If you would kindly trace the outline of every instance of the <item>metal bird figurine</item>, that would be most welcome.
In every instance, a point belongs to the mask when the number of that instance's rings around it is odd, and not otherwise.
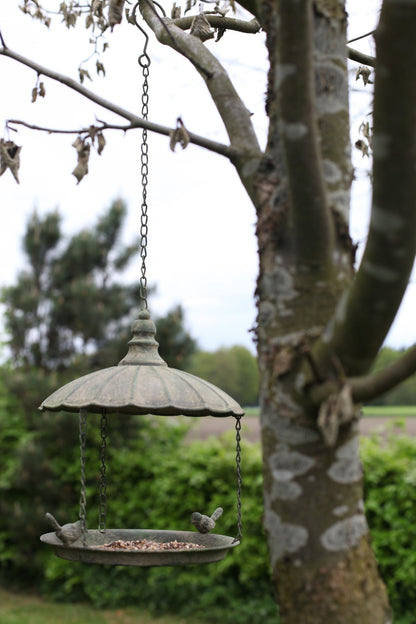
[[[65,545],[69,545],[74,542],[81,537],[82,533],[82,524],[80,520],[73,523],[69,523],[62,526],[56,520],[53,515],[47,512],[45,515],[47,519],[51,525],[55,530],[56,535]]]
[[[207,533],[214,529],[216,522],[223,512],[223,508],[219,507],[212,513],[211,517],[201,514],[197,512],[192,513],[191,518],[191,523],[194,524],[197,529],[200,533]]]

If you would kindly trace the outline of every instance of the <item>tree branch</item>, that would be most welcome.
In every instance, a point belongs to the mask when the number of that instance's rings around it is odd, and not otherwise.
[[[5,50],[6,48],[7,50],[7,46],[3,37],[1,30],[0,31],[0,40],[1,44]]]
[[[10,119],[6,122],[8,126],[12,125],[20,125],[32,130],[45,132],[53,134],[90,134],[91,130],[95,129],[99,131],[108,130],[116,130],[126,132],[130,130],[145,128],[160,135],[170,136],[174,129],[137,118],[137,121],[132,121],[132,123],[125,125],[112,124],[100,121],[99,127],[91,126],[75,129],[57,129],[39,126],[31,124],[22,120]],[[228,157],[231,161],[239,157],[233,148],[187,131],[189,139],[189,142],[223,156]]]
[[[146,128],[153,132],[164,135],[169,136],[174,129],[144,120],[133,113],[99,96],[86,88],[75,80],[57,72],[51,70],[7,48],[0,49],[0,54],[16,61],[32,69],[39,75],[43,75],[63,84],[84,97],[111,112],[131,122],[127,125],[121,126],[106,124],[99,129],[119,129],[125,131],[138,128]],[[206,149],[227,157],[232,161],[238,158],[238,153],[233,147],[217,142],[208,139],[188,131],[190,142]],[[40,130],[53,133],[66,132],[64,131],[33,126],[25,122],[17,120],[9,120],[8,123],[19,124],[35,130]],[[74,131],[69,131],[70,133],[77,132],[85,132],[85,129]]]
[[[278,81],[280,86],[281,131],[287,168],[297,256],[297,263],[327,272],[332,265],[333,231],[322,167],[322,158],[319,146],[319,135],[315,110],[315,84],[313,60],[314,56],[313,36],[313,15],[312,2],[308,0],[293,2],[293,0],[281,0],[278,10],[280,21]]]
[[[261,30],[261,26],[256,19],[249,20],[245,20],[223,17],[219,15],[215,15],[204,13],[205,18],[213,28],[237,31],[242,33],[255,34]],[[195,16],[187,16],[175,19],[171,22],[182,30],[187,30],[191,28]]]
[[[360,52],[348,46],[347,47],[348,58],[361,64],[373,67],[375,67],[376,60],[375,57],[370,56]]]
[[[150,2],[141,0],[140,5],[140,10],[145,21],[154,33],[160,43],[170,46],[188,59],[202,76],[226,128],[232,147],[241,154],[246,153],[261,155],[261,151],[251,121],[251,115],[238,95],[225,70],[214,56],[197,37],[186,33],[176,26],[171,19],[159,17],[155,12]]]
[[[369,234],[363,258],[354,282],[341,300],[334,317],[314,353],[316,361],[330,361],[331,355],[336,353],[349,376],[359,375],[369,370],[395,317],[408,283],[416,252],[416,212],[415,208],[416,186],[415,165],[416,157],[416,76],[414,69],[416,65],[416,48],[413,44],[416,7],[414,3],[398,3],[393,0],[385,0],[376,36],[377,52],[374,103],[374,134],[373,143],[374,165],[372,210]]]
[[[364,402],[374,399],[390,390],[408,378],[416,372],[416,345],[413,345],[402,357],[391,364],[384,369],[375,373],[346,379],[346,383],[350,386],[352,393],[353,400],[356,402]],[[320,405],[325,399],[339,391],[339,382],[333,381],[329,381],[313,387],[310,391],[308,395],[313,404]]]

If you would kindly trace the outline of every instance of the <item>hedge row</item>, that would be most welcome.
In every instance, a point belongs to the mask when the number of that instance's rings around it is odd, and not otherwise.
[[[98,607],[141,606],[158,614],[170,612],[223,623],[278,623],[278,617],[271,589],[265,536],[262,527],[262,483],[260,450],[257,445],[243,444],[243,543],[221,562],[195,567],[142,569],[138,568],[97,566],[68,562],[55,557],[39,541],[38,534],[50,530],[44,519],[44,511],[50,511],[62,522],[76,519],[79,493],[79,461],[77,455],[77,431],[73,416],[63,417],[59,424],[62,440],[39,430],[33,434],[25,433],[17,411],[0,424],[0,572],[4,580],[37,585],[46,596],[58,600],[89,600]],[[123,425],[111,423],[108,453],[108,526],[190,530],[190,515],[193,511],[212,512],[218,505],[225,509],[218,525],[219,532],[229,535],[237,534],[235,444],[232,432],[220,438],[187,444],[183,442],[184,428],[167,419],[152,420],[146,423],[133,419],[126,422],[128,436],[123,442]],[[412,610],[416,597],[416,557],[414,546],[416,535],[416,440],[394,436],[386,445],[375,439],[362,440],[362,455],[366,476],[366,505],[375,551],[396,612],[401,617]],[[90,423],[90,445],[87,457],[89,527],[96,528],[98,521],[98,490],[96,478],[99,440],[98,419]]]

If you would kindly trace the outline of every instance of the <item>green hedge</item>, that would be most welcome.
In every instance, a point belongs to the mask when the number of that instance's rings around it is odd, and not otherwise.
[[[39,416],[39,425],[29,433],[16,403],[4,398],[0,391],[0,575],[3,582],[36,585],[48,597],[58,600],[90,600],[96,607],[141,606],[159,614],[170,612],[225,624],[278,623],[278,618],[271,588],[265,538],[262,527],[262,472],[259,446],[243,442],[242,457],[243,487],[243,542],[220,562],[201,566],[148,569],[86,565],[60,560],[39,542],[39,535],[49,530],[43,515],[48,510],[62,522],[74,520],[78,515],[79,471],[77,419],[72,415]],[[225,510],[218,523],[218,531],[228,535],[237,534],[236,510],[235,440],[233,434],[189,444],[182,442],[187,427],[175,425],[172,419],[110,419],[108,457],[108,527],[190,529],[190,515],[194,510],[209,514],[219,505]],[[397,617],[402,624],[414,621],[413,607],[416,602],[416,440],[405,437],[391,437],[388,442],[375,438],[362,440],[362,455],[365,471],[366,506],[374,547]],[[87,458],[89,527],[96,528],[98,521],[97,481],[99,435],[98,418],[90,417],[89,448]]]
[[[386,442],[381,438],[362,439],[362,455],[365,472],[365,502],[367,518],[370,526],[373,546],[384,579],[388,588],[390,599],[396,613],[401,614],[409,613],[409,622],[415,622],[416,587],[416,440],[403,435],[393,435]]]
[[[63,561],[55,557],[48,558],[45,570],[44,592],[55,599],[81,599],[88,597],[97,607],[112,607],[131,604],[144,607],[155,613],[178,613],[207,619],[212,622],[248,624],[278,621],[270,584],[266,543],[262,527],[262,484],[260,452],[258,446],[243,444],[244,482],[243,507],[243,543],[220,562],[201,566],[141,569],[137,568],[91,566]],[[160,441],[151,447],[151,453],[137,453],[134,448],[114,455],[109,463],[109,492],[108,526],[191,530],[190,516],[193,511],[211,513],[217,506],[222,506],[225,512],[218,522],[218,532],[232,536],[237,534],[235,443],[233,435],[227,435],[217,439],[211,438],[206,441],[159,448]]]

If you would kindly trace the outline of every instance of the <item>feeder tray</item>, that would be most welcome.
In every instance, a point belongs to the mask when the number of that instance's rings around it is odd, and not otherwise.
[[[64,559],[93,564],[149,567],[154,566],[172,566],[189,565],[214,562],[221,560],[225,557],[229,549],[238,546],[240,542],[232,537],[208,533],[203,534],[192,531],[179,531],[140,529],[106,529],[105,533],[98,530],[87,530],[85,538],[85,547],[81,539],[69,545],[63,544],[57,537],[54,532],[43,534],[40,538],[42,542],[52,547],[55,554]],[[119,540],[130,541],[143,539],[150,540],[163,544],[175,541],[198,545],[202,548],[186,549],[135,550],[103,548],[103,545]]]

